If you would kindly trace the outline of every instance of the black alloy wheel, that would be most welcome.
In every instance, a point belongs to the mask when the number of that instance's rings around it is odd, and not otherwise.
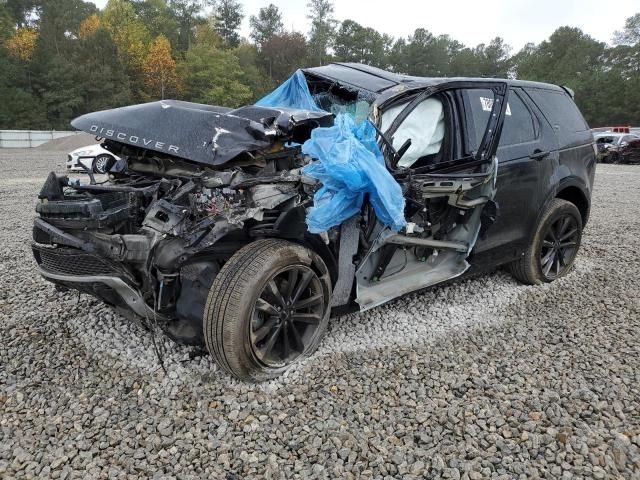
[[[569,214],[564,214],[549,225],[541,245],[539,258],[542,273],[547,281],[552,281],[564,275],[572,265],[578,250],[580,237],[579,226],[575,217]]]
[[[203,331],[207,349],[220,367],[240,380],[251,381],[263,381],[279,376],[292,364],[313,353],[320,343],[329,320],[332,284],[329,272],[321,257],[312,250],[302,245],[279,239],[265,239],[252,242],[239,249],[222,267],[211,285],[203,318]]]
[[[320,279],[312,269],[304,265],[292,265],[284,268],[268,279],[255,304],[250,329],[251,344],[254,353],[260,362],[271,368],[278,368],[290,364],[306,350],[313,339],[325,314],[324,296]]]
[[[575,204],[563,199],[554,198],[542,214],[535,231],[521,256],[507,266],[516,279],[525,284],[533,285],[551,282],[565,275],[571,270],[580,247],[583,226],[581,213]]]

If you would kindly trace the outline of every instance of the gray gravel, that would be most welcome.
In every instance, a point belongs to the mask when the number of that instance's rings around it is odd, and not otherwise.
[[[278,380],[262,385],[240,384],[219,371],[209,359],[160,338],[169,373],[166,377],[158,367],[149,333],[131,324],[88,296],[58,292],[35,274],[29,243],[35,196],[48,170],[63,167],[64,156],[59,153],[3,151],[0,160],[0,478],[106,478],[446,478],[450,479],[511,478],[640,478],[640,167],[599,165],[592,217],[574,273],[550,285],[525,288],[501,272],[408,296],[368,312],[334,320],[319,352]]]

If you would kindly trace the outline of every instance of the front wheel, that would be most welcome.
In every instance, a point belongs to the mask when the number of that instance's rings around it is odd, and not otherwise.
[[[620,162],[620,154],[617,152],[612,152],[610,155],[608,164],[609,163],[614,164],[619,164]]]
[[[278,239],[268,239],[254,242],[242,248],[225,264],[216,277],[210,289],[203,320],[205,342],[210,353],[221,367],[238,379],[250,381],[263,381],[280,375],[293,363],[315,351],[326,328],[330,312],[331,285],[327,269],[321,258],[310,250],[300,245]]]
[[[115,161],[115,160],[111,155],[105,154],[101,154],[96,157],[93,162],[93,169],[94,173],[105,174]]]
[[[523,256],[509,266],[514,277],[525,284],[538,284],[551,282],[563,276],[571,270],[580,246],[583,225],[580,212],[573,203],[560,199],[554,199],[543,215],[533,236]]]

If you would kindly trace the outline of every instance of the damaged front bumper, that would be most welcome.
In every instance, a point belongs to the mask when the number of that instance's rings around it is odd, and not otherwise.
[[[51,173],[41,191],[34,226],[33,253],[42,276],[55,284],[94,295],[129,316],[158,320],[171,337],[183,343],[202,344],[202,316],[211,283],[221,265],[243,246],[258,238],[273,236],[303,237],[305,233],[304,213],[298,212],[313,192],[315,181],[303,177],[300,171],[301,154],[295,149],[288,149],[280,155],[272,155],[264,163],[278,162],[290,168],[285,171],[266,167],[253,174],[240,171],[210,171],[186,177],[169,179],[161,177],[126,175],[106,185],[85,184]]]

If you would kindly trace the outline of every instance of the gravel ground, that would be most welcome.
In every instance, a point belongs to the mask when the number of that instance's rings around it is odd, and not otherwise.
[[[461,479],[500,478],[640,478],[640,246],[640,167],[599,165],[591,219],[574,272],[549,286],[523,287],[502,272],[411,295],[371,311],[334,320],[318,352],[278,380],[260,385],[240,384],[219,371],[209,358],[160,338],[169,375],[159,369],[149,333],[131,324],[88,296],[58,292],[36,275],[29,244],[35,196],[49,169],[63,167],[64,157],[60,152],[3,151],[0,160],[0,477],[105,478],[438,478]]]

